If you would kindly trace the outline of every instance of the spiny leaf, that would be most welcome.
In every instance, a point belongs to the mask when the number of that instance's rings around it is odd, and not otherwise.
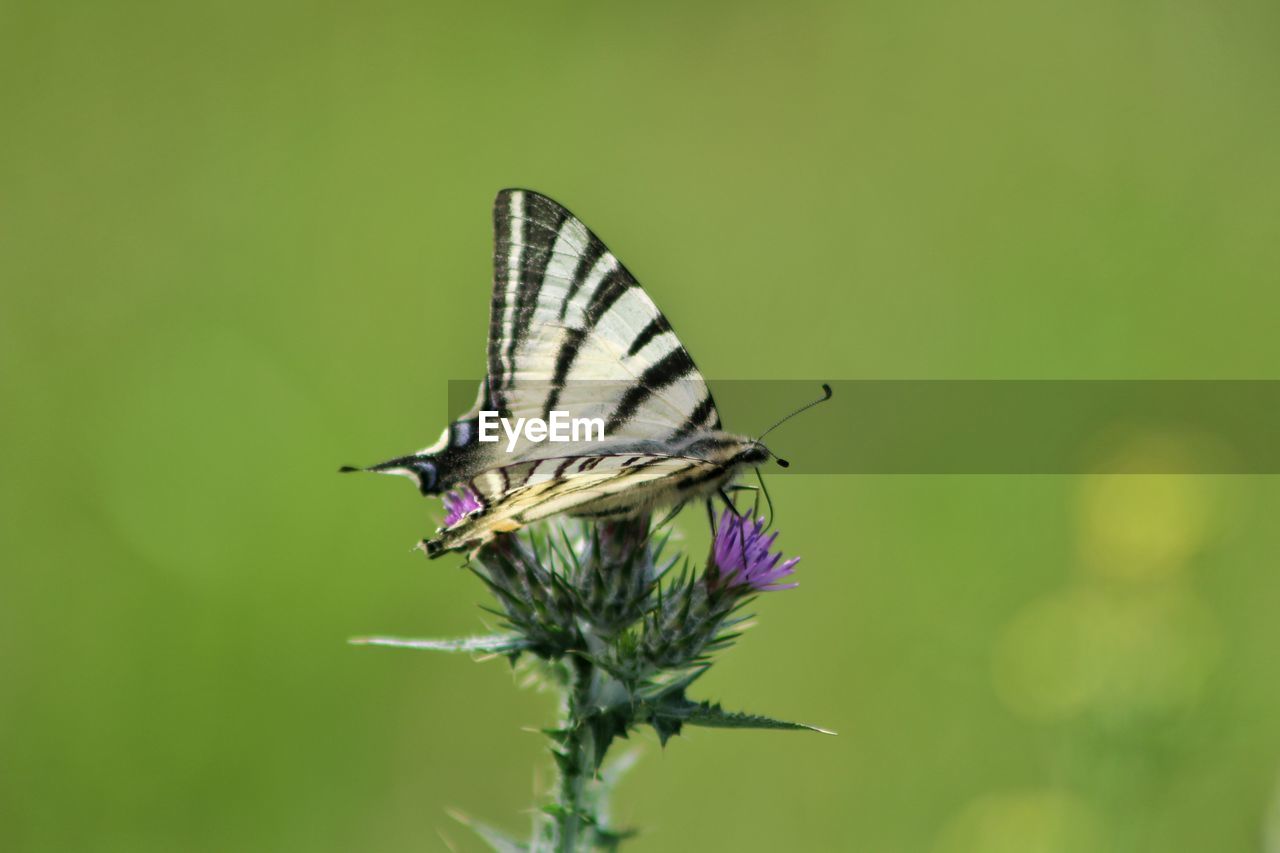
[[[615,830],[602,828],[597,826],[593,829],[596,845],[602,849],[611,851],[617,850],[622,842],[638,835],[638,830],[632,829]]]
[[[565,776],[573,776],[578,772],[579,768],[575,758],[568,752],[556,749],[551,751],[554,760],[560,773]]]
[[[569,729],[563,728],[544,728],[538,730],[559,745],[563,745],[571,733]]]
[[[696,702],[686,700],[682,703],[665,703],[654,710],[656,714],[692,725],[707,727],[791,730],[803,730],[832,735],[836,732],[806,724],[781,720],[762,715],[739,712],[729,712],[722,709],[718,703]]]
[[[560,526],[559,531],[563,547],[562,556],[567,565],[571,565],[576,576],[580,568],[580,564],[576,545],[573,541],[567,528],[568,527]]]
[[[411,639],[381,636],[351,638],[348,642],[354,645],[370,645],[452,652],[492,654],[507,654],[520,651],[528,648],[528,642],[519,637],[503,635],[490,635],[451,639]]]
[[[702,664],[685,671],[666,672],[657,674],[652,680],[641,692],[640,698],[645,701],[654,702],[665,701],[669,703],[689,702],[683,698],[683,691],[709,669],[710,664]]]
[[[453,818],[476,833],[496,853],[525,853],[530,849],[527,845],[515,839],[503,832],[482,822],[477,821],[461,811],[451,809],[447,812]]]
[[[604,766],[599,774],[602,786],[606,791],[610,790],[637,764],[641,754],[641,750],[637,748],[628,750],[609,762],[607,766]]]
[[[585,721],[590,727],[594,743],[595,766],[591,768],[593,773],[598,771],[608,749],[615,737],[626,738],[629,721],[629,715],[605,711],[600,713],[593,714]]]
[[[655,714],[649,721],[658,736],[661,746],[665,747],[668,740],[672,737],[679,734],[683,724],[682,721],[676,718],[657,715]]]

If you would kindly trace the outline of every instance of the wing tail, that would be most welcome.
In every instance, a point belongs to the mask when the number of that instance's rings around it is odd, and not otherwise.
[[[365,467],[349,466],[341,466],[339,473],[349,473],[362,472],[388,474],[408,477],[414,481],[422,495],[436,495],[448,487],[441,487],[441,467],[436,455],[428,454],[416,454],[392,459]]]
[[[369,466],[341,466],[340,473],[363,472],[389,474],[408,477],[413,480],[423,495],[436,495],[446,491],[493,461],[485,459],[479,440],[478,420],[480,411],[493,408],[487,381],[482,381],[472,409],[448,426],[434,445],[412,454],[400,456]]]

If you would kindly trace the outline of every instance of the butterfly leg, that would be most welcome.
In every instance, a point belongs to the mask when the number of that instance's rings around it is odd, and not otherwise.
[[[738,511],[731,498],[724,488],[719,488],[718,493],[731,513],[741,521],[743,515]],[[738,526],[740,542],[740,547],[745,560],[746,550],[746,524],[741,522]],[[708,501],[709,506],[711,501]]]
[[[734,484],[723,487],[723,491],[731,495],[735,495],[740,492],[747,491],[753,493],[753,506],[758,500],[759,487],[754,485],[740,484]]]
[[[771,529],[774,521],[774,510],[771,498],[759,468],[758,467],[755,471],[759,484],[759,492],[757,492],[757,505],[752,514],[758,516],[758,500],[760,493],[763,493],[768,511],[765,530]]]
[[[725,502],[727,508],[732,512],[734,516],[741,516],[741,513],[737,509],[731,497],[724,488],[718,490],[719,497]]]

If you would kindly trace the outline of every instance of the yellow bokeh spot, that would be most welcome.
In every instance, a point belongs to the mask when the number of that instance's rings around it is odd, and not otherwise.
[[[1099,819],[1087,804],[1065,791],[1046,789],[986,795],[971,803],[945,825],[934,848],[935,853],[1072,853],[1101,849],[1103,834]]]
[[[1219,479],[1209,476],[1179,472],[1214,470],[1213,461],[1226,465],[1227,451],[1208,436],[1187,432],[1143,431],[1128,430],[1108,435],[1105,442],[1113,448],[1105,456],[1104,469],[1118,473],[1083,477],[1079,492],[1080,554],[1083,567],[1092,574],[1112,580],[1131,582],[1159,581],[1180,574],[1216,531]]]
[[[1082,564],[1091,571],[1112,579],[1131,581],[1159,580],[1182,571],[1208,537],[1212,496],[1202,477],[1186,475],[1135,475],[1096,476],[1085,479],[1080,492]]]
[[[1078,586],[1030,604],[1015,617],[996,644],[992,671],[998,695],[1016,712],[1035,719],[1063,719],[1088,711],[1102,718],[1122,718],[1155,714],[1189,705],[1197,699],[1219,651],[1216,626],[1210,611],[1189,592],[1177,588],[1131,595],[1114,595],[1090,586]]]

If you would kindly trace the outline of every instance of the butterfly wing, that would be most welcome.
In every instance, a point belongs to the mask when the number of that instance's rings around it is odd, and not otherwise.
[[[424,544],[429,557],[451,551],[475,548],[492,540],[499,533],[513,532],[529,524],[563,513],[598,518],[630,517],[651,506],[682,502],[716,486],[731,475],[730,467],[694,457],[650,454],[618,454],[599,456],[567,456],[520,462],[485,471],[468,481],[468,485],[479,497],[485,508],[457,521]]]
[[[481,410],[493,410],[494,406],[488,391],[488,382],[481,381],[475,404],[469,411],[445,428],[436,443],[415,453],[395,458],[363,468],[343,466],[341,472],[364,471],[404,476],[413,480],[423,495],[439,494],[453,487],[458,481],[471,473],[502,462],[498,445],[479,442],[479,417]]]
[[[548,417],[552,409],[567,411],[574,418],[601,418],[608,439],[667,442],[721,426],[708,386],[668,322],[634,278],[597,236],[560,204],[531,190],[509,189],[498,193],[493,212],[495,235],[494,272],[488,347],[488,372],[473,409],[449,427],[434,446],[363,469],[412,477],[424,494],[438,494],[479,473],[515,459],[530,459],[591,449],[518,442],[509,455],[501,444],[478,443],[478,416],[480,409],[498,411],[505,417]]]
[[[552,409],[568,411],[573,417],[601,417],[609,439],[667,440],[720,426],[719,416],[707,385],[670,325],[633,276],[594,233],[562,205],[531,190],[511,189],[499,192],[494,205],[495,246],[493,295],[488,352],[489,385],[494,402],[509,416],[547,418]]]

